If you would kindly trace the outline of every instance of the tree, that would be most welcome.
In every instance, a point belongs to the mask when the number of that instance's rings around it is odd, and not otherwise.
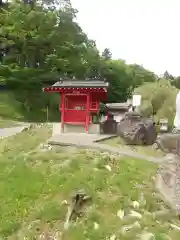
[[[131,69],[129,67],[123,60],[110,60],[104,62],[104,67],[102,71],[102,75],[104,79],[106,79],[109,83],[110,84],[109,91],[109,97],[108,101],[111,102],[122,102],[126,101],[129,96],[131,95],[132,75]]]
[[[166,70],[164,73],[163,77],[168,80],[174,80],[174,79],[173,75],[169,74],[170,73]]]
[[[102,53],[102,57],[104,60],[108,60],[112,59],[112,54],[109,48],[105,48],[103,52]]]
[[[109,93],[109,102],[116,102],[125,101],[131,94],[134,88],[146,82],[152,82],[156,81],[156,76],[151,72],[136,64],[128,65],[124,60],[112,60],[112,54],[109,48],[105,48],[101,56],[94,41],[88,38],[76,21],[76,15],[77,11],[72,6],[70,0],[46,0],[42,1],[26,0],[21,1],[16,0],[9,2],[5,7],[1,7],[0,12],[1,31],[0,34],[0,82],[5,83],[12,91],[16,91],[15,96],[22,104],[25,108],[30,109],[37,107],[43,109],[49,104],[50,98],[40,93],[42,86],[52,84],[64,75],[71,78],[74,76],[78,79],[97,79],[102,80],[106,79],[110,84]]]
[[[175,78],[174,79],[172,82],[172,83],[176,88],[180,89],[180,76],[179,76]]]
[[[137,64],[131,64],[128,66],[130,66],[132,73],[133,77],[132,86],[133,89],[143,84],[143,83],[150,82],[155,82],[157,79],[156,75],[152,72],[148,70]]]
[[[1,22],[3,22],[2,35],[3,33],[2,43],[3,49],[0,49],[6,54],[3,54],[2,63],[4,65],[13,66],[13,68],[19,68],[42,69],[48,72],[56,72],[63,75],[66,71],[68,75],[79,75],[84,75],[85,69],[82,72],[84,62],[87,61],[88,41],[87,37],[83,32],[79,25],[73,20],[74,13],[73,9],[63,7],[63,9],[49,11],[41,6],[37,5],[32,9],[27,5],[22,6],[22,3],[15,2],[11,4],[9,10],[5,11],[1,14]]]
[[[147,83],[139,87],[134,90],[135,93],[141,94],[142,98],[142,103],[140,111],[145,117],[154,116],[157,121],[157,122],[162,118],[167,118],[171,127],[173,126],[174,117],[175,113],[175,103],[177,91],[178,90],[174,87],[173,87],[170,81],[166,79],[160,79],[159,81],[152,83]]]
[[[62,8],[58,9],[54,9],[48,5],[46,7],[38,2],[33,6],[26,2],[13,1],[9,5],[9,9],[3,9],[0,14],[1,30],[0,47],[1,55],[0,78],[5,80],[5,81],[8,86],[21,92],[21,94],[16,94],[15,96],[24,103],[29,102],[28,106],[33,105],[34,94],[31,92],[38,91],[37,95],[47,80],[49,85],[53,83],[66,73],[70,76],[75,76],[80,78],[84,77],[90,62],[96,65],[95,61],[101,58],[91,45],[89,40],[80,27],[74,20],[75,13],[76,11],[68,5],[64,4]],[[42,106],[44,103],[42,99]]]

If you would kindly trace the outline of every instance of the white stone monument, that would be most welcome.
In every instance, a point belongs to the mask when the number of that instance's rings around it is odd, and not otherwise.
[[[176,97],[176,113],[174,121],[174,126],[176,129],[180,130],[180,91],[179,91]]]

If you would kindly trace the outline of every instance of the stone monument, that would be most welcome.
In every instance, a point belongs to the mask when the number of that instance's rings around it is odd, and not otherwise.
[[[156,140],[157,136],[155,123],[154,123],[153,119],[146,119],[141,116],[138,112],[127,112],[124,117],[120,122],[118,125],[117,132],[118,135],[125,140],[126,143],[130,145],[152,145]]]

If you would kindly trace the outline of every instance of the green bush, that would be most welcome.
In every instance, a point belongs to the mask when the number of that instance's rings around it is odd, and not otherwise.
[[[169,123],[169,127],[172,127],[173,125],[174,118],[175,114],[175,102],[178,89],[177,89],[171,85],[170,81],[169,81],[165,79],[162,79],[154,83],[148,83],[143,85],[139,87],[134,90],[134,93],[139,94],[141,94],[142,98],[142,104],[140,108],[142,115],[146,117],[153,116],[158,123],[161,118],[167,118]]]

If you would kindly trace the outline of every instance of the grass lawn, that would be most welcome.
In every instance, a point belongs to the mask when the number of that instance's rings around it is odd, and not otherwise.
[[[125,144],[125,142],[119,137],[116,137],[109,139],[101,142],[108,145],[109,145],[118,147],[129,150],[134,151],[137,153],[141,154],[145,154],[149,156],[159,157],[164,156],[164,153],[160,150],[156,150],[152,148],[154,147],[150,146],[132,146]]]
[[[155,164],[141,160],[124,157],[117,159],[110,159],[109,154],[104,153],[92,152],[89,150],[79,150],[72,148],[55,148],[45,151],[38,147],[40,143],[45,142],[50,135],[50,131],[49,127],[42,127],[40,128],[32,129],[10,138],[1,140],[0,145],[0,211],[1,215],[0,222],[0,239],[26,239],[30,240],[35,239],[49,239],[78,240],[89,239],[91,240],[140,239],[138,235],[144,231],[153,233],[156,240],[169,239],[178,240],[180,236],[180,231],[170,228],[170,222],[180,224],[179,220],[176,217],[170,218],[168,222],[166,218],[154,219],[150,213],[163,208],[167,208],[162,201],[159,200],[155,193],[152,179],[157,169]],[[89,205],[83,217],[78,219],[65,231],[63,227],[67,210],[67,205],[64,200],[69,201],[71,195],[74,190],[83,188],[92,197],[92,201]],[[117,214],[120,210],[124,210],[127,216],[132,208],[131,202],[139,199],[142,192],[146,200],[146,204],[141,206],[135,211],[139,212],[141,217],[126,217],[122,219]],[[131,229],[128,230],[123,227],[135,223]],[[57,235],[55,239],[49,237]],[[47,238],[42,238],[43,233]],[[105,168],[107,164],[110,169]],[[168,236],[172,238],[164,238]]]

